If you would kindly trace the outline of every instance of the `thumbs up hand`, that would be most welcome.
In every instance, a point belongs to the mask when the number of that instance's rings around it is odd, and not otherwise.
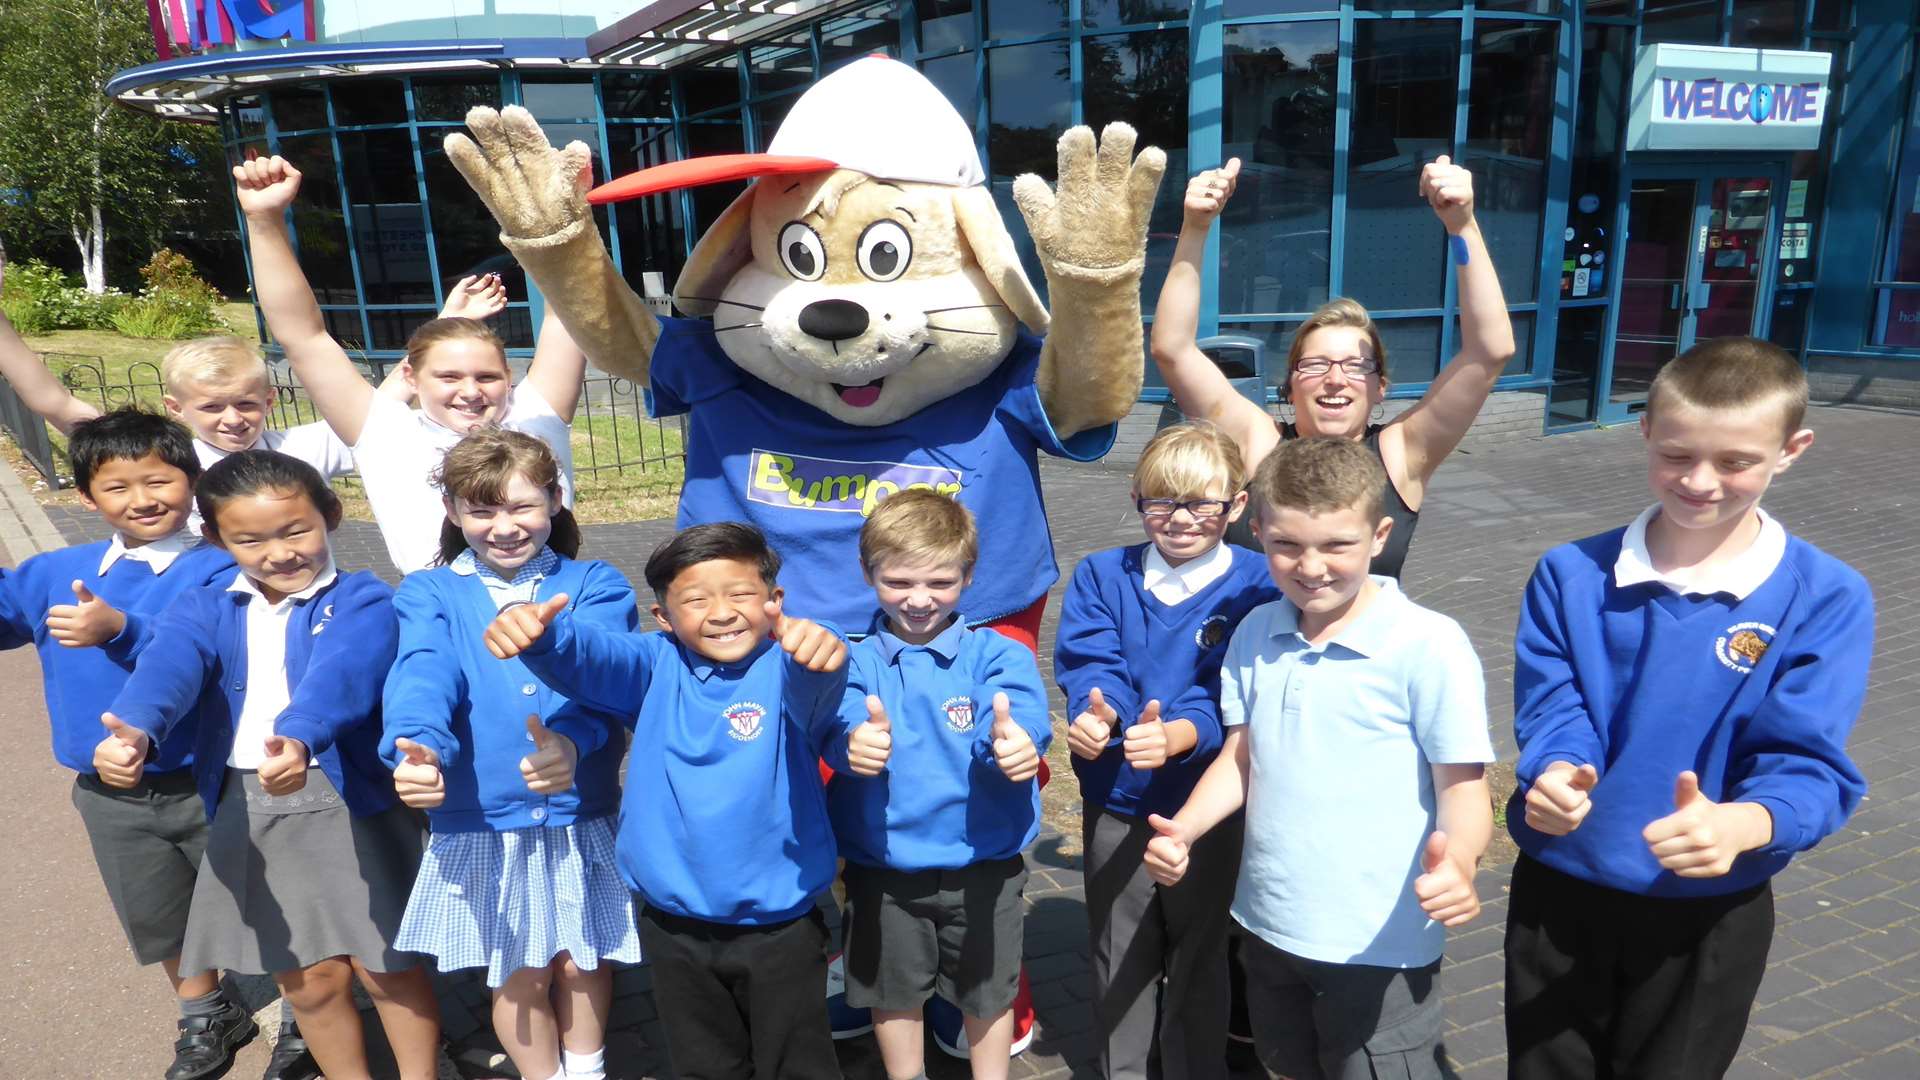
[[[1011,718],[1008,696],[1003,692],[995,694],[992,703],[994,718],[990,733],[995,761],[1008,780],[1018,783],[1029,781],[1037,775],[1040,755],[1028,732]]]
[[[876,776],[885,769],[891,753],[891,727],[889,718],[879,698],[874,695],[867,695],[865,702],[869,718],[857,726],[849,734],[849,763],[852,773],[863,776]]]
[[[521,759],[520,770],[529,789],[537,794],[549,795],[565,791],[573,786],[578,756],[578,748],[569,737],[546,728],[537,714],[529,714],[526,719],[527,732],[535,745],[535,751]]]
[[[1089,691],[1088,708],[1080,714],[1068,725],[1067,736],[1070,752],[1086,760],[1096,760],[1107,749],[1117,717],[1116,711],[1106,703],[1103,692],[1096,687]]]
[[[1428,202],[1449,234],[1457,234],[1474,221],[1474,196],[1472,175],[1468,170],[1452,162],[1448,156],[1442,154],[1424,167],[1419,180],[1419,194]]]
[[[1123,748],[1127,763],[1137,770],[1153,770],[1165,765],[1168,758],[1169,750],[1166,726],[1161,717],[1161,703],[1157,700],[1150,700],[1138,720],[1126,729]]]
[[[124,629],[126,620],[123,613],[96,597],[81,580],[75,579],[70,583],[76,602],[71,605],[57,605],[49,607],[45,620],[50,635],[62,646],[73,648],[97,646],[111,640]]]
[[[829,672],[837,670],[844,664],[847,650],[845,641],[829,629],[810,620],[787,617],[783,614],[781,600],[767,600],[763,608],[771,624],[771,636],[778,642],[781,649],[791,655],[796,663],[812,672]]]
[[[1590,794],[1600,777],[1592,764],[1581,764],[1576,768],[1571,762],[1557,761],[1547,767],[1530,787],[1525,799],[1525,820],[1528,826],[1541,833],[1553,836],[1565,835],[1578,828],[1591,808]]]
[[[444,778],[439,767],[439,758],[432,749],[405,738],[395,738],[395,748],[404,755],[404,760],[393,770],[396,792],[406,806],[418,809],[428,809],[440,806],[444,802],[445,790]]]
[[[1437,830],[1429,836],[1421,856],[1423,873],[1414,880],[1413,889],[1429,919],[1448,927],[1458,926],[1476,918],[1482,905],[1474,887],[1472,861],[1455,857],[1449,850],[1449,839],[1444,831]]]
[[[274,735],[265,739],[265,747],[268,757],[257,769],[257,775],[263,790],[270,795],[281,796],[295,793],[304,788],[309,761],[309,748],[300,740]]]
[[[127,789],[137,786],[142,777],[150,748],[150,740],[144,732],[127,725],[111,713],[102,713],[102,723],[109,733],[95,748],[93,760],[95,771],[103,782],[112,787]]]
[[[540,602],[514,605],[501,610],[482,636],[488,650],[498,659],[508,659],[518,655],[540,639],[569,602],[568,594],[562,593]]]
[[[1653,822],[1643,830],[1643,838],[1662,867],[1682,877],[1717,877],[1729,872],[1738,854],[1764,846],[1772,840],[1772,816],[1762,805],[1746,802],[1716,803],[1702,793],[1696,773],[1683,770],[1675,780],[1675,812]]]
[[[1194,839],[1189,828],[1174,820],[1151,813],[1147,821],[1156,833],[1145,848],[1143,862],[1150,877],[1160,885],[1171,886],[1179,882],[1187,870],[1191,845]]]

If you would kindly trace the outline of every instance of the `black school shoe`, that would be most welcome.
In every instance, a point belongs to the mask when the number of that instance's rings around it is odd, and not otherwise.
[[[288,1022],[281,1026],[268,1064],[262,1076],[262,1080],[320,1080],[322,1073],[295,1024]]]
[[[222,1014],[212,1017],[183,1018],[178,1023],[180,1037],[176,1040],[174,1061],[164,1075],[165,1080],[198,1080],[223,1073],[231,1064],[234,1052],[252,1040],[258,1032],[258,1027],[247,1010],[230,1002]]]

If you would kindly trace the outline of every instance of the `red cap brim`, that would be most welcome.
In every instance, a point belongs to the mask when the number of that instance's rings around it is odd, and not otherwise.
[[[634,172],[593,188],[587,194],[588,203],[601,205],[671,190],[763,176],[807,173],[833,170],[839,167],[837,163],[821,158],[751,154],[706,156],[671,162]]]

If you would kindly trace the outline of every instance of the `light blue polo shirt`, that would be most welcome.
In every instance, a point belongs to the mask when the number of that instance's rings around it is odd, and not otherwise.
[[[1403,968],[1426,966],[1441,957],[1445,929],[1427,918],[1412,890],[1435,818],[1431,765],[1492,762],[1482,667],[1464,630],[1452,619],[1412,603],[1391,578],[1374,576],[1380,592],[1361,616],[1322,646],[1311,646],[1298,631],[1298,609],[1284,598],[1252,610],[1231,639],[1221,671],[1221,716],[1227,729],[1246,724],[1251,742],[1246,839],[1232,910],[1237,922],[1281,950],[1317,961]]]

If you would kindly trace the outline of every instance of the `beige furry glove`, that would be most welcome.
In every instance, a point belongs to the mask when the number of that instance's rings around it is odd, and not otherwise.
[[[1081,125],[1065,132],[1058,142],[1058,193],[1036,175],[1024,174],[1015,181],[1013,195],[1033,239],[1047,279],[1052,324],[1044,344],[1037,379],[1043,406],[1061,438],[1119,420],[1131,410],[1142,385],[1145,364],[1139,285],[1143,269],[1147,224],[1167,161],[1162,150],[1150,146],[1134,157],[1136,133],[1127,123],[1108,123],[1097,144],[1090,128]]]
[[[467,125],[474,138],[455,132],[443,140],[448,157],[501,225],[501,241],[529,274],[587,357],[603,370],[646,386],[651,352],[659,334],[659,323],[615,268],[596,228],[583,192],[590,177],[590,150],[579,140],[556,151],[530,113],[517,105],[500,111],[478,106],[468,112]]]

